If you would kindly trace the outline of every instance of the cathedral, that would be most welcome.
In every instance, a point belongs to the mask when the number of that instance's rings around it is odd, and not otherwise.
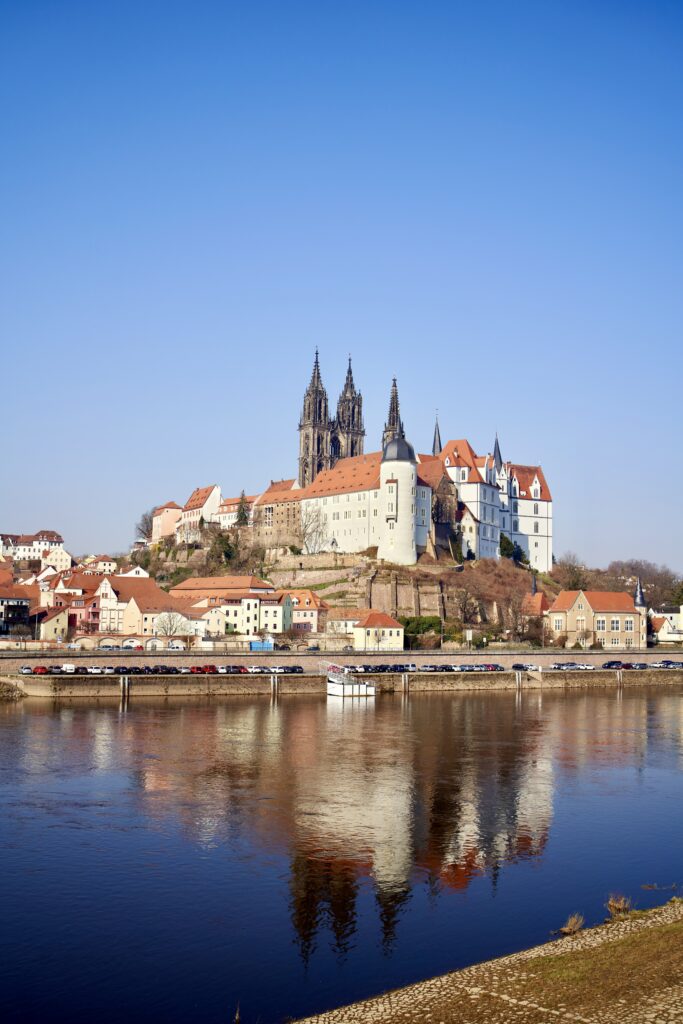
[[[299,462],[298,481],[300,487],[305,487],[312,483],[319,473],[334,466],[339,459],[363,455],[365,430],[364,430],[362,410],[362,394],[355,389],[350,358],[344,386],[338,400],[336,416],[330,419],[327,393],[321,379],[318,352],[316,348],[314,366],[310,382],[304,396],[303,409],[299,425]]]
[[[336,416],[330,419],[327,393],[321,379],[318,350],[316,349],[312,376],[304,396],[303,409],[299,424],[299,459],[298,482],[300,487],[308,487],[323,470],[332,468],[340,459],[363,455],[365,434],[362,411],[362,394],[355,389],[350,356],[344,387],[338,400]],[[400,416],[397,381],[394,376],[391,389],[389,411],[382,438],[382,449],[391,440],[404,435],[403,424]]]

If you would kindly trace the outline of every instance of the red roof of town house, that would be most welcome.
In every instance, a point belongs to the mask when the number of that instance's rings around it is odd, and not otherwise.
[[[164,510],[171,509],[181,510],[181,506],[180,506],[172,500],[161,505],[156,507],[153,511],[153,515],[157,515],[161,514]]]
[[[0,598],[11,599],[21,599],[30,602],[30,595],[26,593],[26,588],[14,584],[7,583],[0,585]]]
[[[183,511],[189,511],[199,509],[203,507],[217,485],[211,485],[203,488],[197,488],[193,491],[185,505]]]
[[[561,591],[550,608],[550,612],[570,611],[580,594],[584,596],[588,605],[593,612],[615,612],[619,611],[632,612],[636,611],[633,597],[630,593],[624,592],[596,591],[570,591]]]
[[[652,616],[651,620],[653,632],[658,633],[667,621],[666,617]]]
[[[399,622],[387,614],[380,611],[371,610],[355,624],[357,628],[389,628],[404,629]]]
[[[522,603],[522,614],[529,617],[540,617],[544,612],[550,608],[550,602],[545,593],[539,590],[536,594],[525,594]]]
[[[534,479],[538,480],[540,490],[539,499],[546,501],[552,500],[550,491],[542,470],[541,466],[526,466],[509,463],[506,464],[510,477],[517,479],[519,491],[519,496],[528,499],[532,499],[532,490]]]
[[[264,592],[271,592],[275,589],[271,584],[254,576],[218,576],[216,577],[202,577],[190,578],[171,588],[170,594],[176,597],[182,597],[197,598],[201,596],[219,596],[224,593],[227,595],[235,591],[257,591],[250,596],[256,596]]]
[[[283,592],[290,596],[293,604],[293,610],[309,609],[319,609],[328,607],[325,601],[312,591],[307,589],[287,589]]]
[[[267,489],[260,495],[255,498],[254,503],[257,506],[269,504],[279,504],[288,502],[299,501],[307,494],[307,489],[297,487],[295,479],[285,479],[278,481],[272,481]]]

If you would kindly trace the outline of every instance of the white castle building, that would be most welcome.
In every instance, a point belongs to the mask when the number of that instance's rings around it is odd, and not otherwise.
[[[314,537],[308,548],[354,553],[377,547],[377,557],[398,564],[414,564],[421,553],[434,548],[450,533],[455,534],[466,558],[499,558],[501,532],[520,548],[532,568],[545,573],[552,568],[552,498],[542,468],[503,461],[497,436],[492,454],[478,456],[466,439],[442,443],[437,420],[431,454],[416,454],[404,433],[395,378],[392,385],[388,418],[384,428],[382,452],[362,454],[363,434],[357,435],[358,456],[337,459],[324,443],[329,435],[327,403],[316,352],[313,376],[304,399],[304,411],[299,428],[306,445],[300,449],[307,471],[296,480],[282,482],[279,493],[289,490],[289,501],[300,501],[304,537]],[[311,470],[305,454],[314,450],[320,455],[320,471]],[[350,365],[344,390],[355,395]],[[324,411],[319,429],[310,410]],[[362,408],[358,408],[358,423],[362,426]]]
[[[247,527],[264,547],[300,546],[306,553],[332,552],[347,553],[376,552],[378,558],[398,565],[413,565],[421,554],[445,550],[454,555],[459,544],[464,558],[499,558],[502,533],[523,553],[531,568],[544,573],[552,569],[553,559],[552,497],[541,467],[503,461],[497,436],[492,453],[480,456],[465,439],[442,441],[437,420],[430,454],[417,454],[407,438],[401,417],[396,379],[392,383],[389,408],[380,451],[364,454],[365,435],[361,393],[356,390],[350,360],[335,416],[331,417],[316,350],[313,372],[304,396],[299,426],[298,477],[274,482],[262,493],[245,499],[249,506]],[[173,506],[174,524],[170,528],[179,540],[197,539],[203,526],[211,523],[229,529],[237,515],[238,498],[222,503],[219,487],[197,488],[182,510],[172,502],[157,510],[155,515]]]

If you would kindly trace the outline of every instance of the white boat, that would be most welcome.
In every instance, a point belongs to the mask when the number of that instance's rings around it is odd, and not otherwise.
[[[342,669],[327,671],[327,692],[328,696],[347,698],[366,698],[375,696],[375,688],[373,684],[361,681]]]

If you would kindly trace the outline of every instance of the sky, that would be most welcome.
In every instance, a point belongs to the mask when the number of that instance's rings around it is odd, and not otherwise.
[[[683,6],[673,0],[575,0],[284,2],[0,0],[0,374],[5,438],[0,454],[0,532],[58,529],[72,553],[125,550],[141,512],[169,498],[183,504],[195,486],[219,483],[227,496],[260,491],[272,480],[296,475],[298,417],[317,345],[331,406],[342,387],[349,352],[364,401],[367,451],[378,450],[394,374],[407,435],[418,451],[430,451],[436,408],[443,439],[466,437],[480,454],[491,450],[497,430],[504,459],[543,465],[554,500],[556,554],[571,550],[592,565],[638,556],[682,570],[680,452],[683,195]]]

